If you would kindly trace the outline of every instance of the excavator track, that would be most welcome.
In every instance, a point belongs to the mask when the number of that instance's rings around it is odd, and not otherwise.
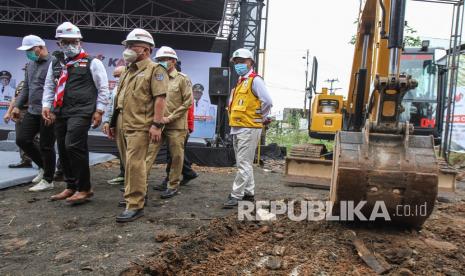
[[[334,205],[332,212],[335,216],[340,214],[341,201],[354,201],[355,206],[362,201],[366,202],[361,212],[369,219],[376,201],[383,201],[387,209],[391,222],[406,227],[419,228],[433,211],[438,189],[438,162],[435,155],[433,138],[429,136],[417,136],[402,134],[369,133],[365,130],[361,132],[350,132],[344,131],[338,132],[336,136],[330,198]]]

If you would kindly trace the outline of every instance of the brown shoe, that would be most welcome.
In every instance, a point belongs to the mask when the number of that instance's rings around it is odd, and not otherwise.
[[[66,189],[61,192],[61,193],[51,196],[51,198],[50,198],[52,201],[63,200],[68,198],[74,195],[75,191],[71,189]]]
[[[77,192],[72,196],[67,198],[66,201],[67,203],[74,204],[79,204],[83,203],[87,201],[93,196],[93,192],[91,191],[79,191],[81,192]]]

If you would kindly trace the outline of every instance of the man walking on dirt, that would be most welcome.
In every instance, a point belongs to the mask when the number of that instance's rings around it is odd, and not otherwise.
[[[56,156],[54,146],[55,141],[54,128],[53,124],[47,124],[41,115],[42,111],[42,100],[44,89],[44,84],[48,69],[51,63],[51,58],[44,41],[40,37],[33,35],[28,35],[23,38],[22,45],[17,49],[24,52],[30,61],[26,66],[24,83],[23,88],[15,102],[15,106],[12,113],[14,119],[20,119],[21,109],[28,103],[27,111],[22,119],[21,126],[18,130],[18,134],[16,138],[16,143],[33,161],[39,168],[39,175],[32,181],[35,185],[28,190],[32,192],[44,191],[53,189],[54,185],[53,181],[55,170]],[[37,134],[40,134],[39,149],[33,143]]]
[[[89,127],[97,128],[102,120],[102,116],[106,107],[109,93],[108,88],[108,80],[105,67],[99,59],[90,57],[81,46],[82,35],[78,27],[69,22],[65,22],[56,29],[56,38],[65,58],[63,64],[58,59],[54,59],[49,68],[45,82],[42,113],[44,120],[50,124],[55,122],[55,131],[60,159],[62,163],[67,188],[60,193],[51,197],[52,200],[64,200],[71,204],[86,203],[93,195],[90,179],[89,154],[87,141]]]
[[[116,222],[130,222],[142,216],[147,190],[147,173],[146,160],[150,143],[161,144],[161,136],[164,125],[163,117],[165,109],[165,97],[168,90],[168,74],[163,66],[152,61],[150,56],[155,45],[152,35],[145,30],[137,28],[128,34],[123,44],[125,48],[123,55],[125,62],[129,64],[127,69],[121,77],[115,101],[116,107],[113,117],[117,115],[116,133],[122,133],[124,143],[122,143],[125,153],[125,193],[126,209],[116,217]]]
[[[236,163],[238,170],[233,185],[232,191],[227,200],[223,205],[224,208],[232,208],[238,205],[238,201],[243,200],[254,200],[255,186],[253,172],[253,163],[256,149],[261,135],[261,131],[272,106],[272,101],[264,82],[253,70],[253,66],[255,62],[252,54],[249,50],[242,48],[235,51],[232,56],[231,61],[234,65],[235,71],[240,77],[236,86],[232,91],[228,108],[229,118],[229,123],[231,127],[231,134],[233,137],[233,145],[236,159]]]

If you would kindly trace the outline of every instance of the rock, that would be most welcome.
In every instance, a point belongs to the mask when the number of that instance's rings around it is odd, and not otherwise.
[[[284,239],[284,235],[280,233],[274,233],[273,236],[276,240],[280,240]]]
[[[443,268],[442,271],[445,275],[450,276],[457,276],[462,275],[459,272],[453,269],[449,268]]]
[[[272,256],[274,257],[269,257],[265,263],[265,267],[271,270],[279,270],[282,266],[282,260],[278,257]]]
[[[322,276],[329,276],[329,274],[325,271],[321,271],[319,272],[315,275]]]
[[[270,227],[267,225],[265,225],[263,226],[259,229],[260,234],[261,233],[262,234],[266,234],[270,232]]]
[[[387,250],[384,254],[387,259],[391,262],[396,264],[400,264],[412,256],[413,252],[413,250],[407,247],[403,248],[395,248]]]
[[[282,256],[284,255],[286,251],[286,247],[277,245],[275,246],[274,247],[272,251],[272,255],[277,256]]]
[[[55,257],[54,260],[61,263],[70,263],[73,259],[72,255],[71,254],[72,252],[68,250],[58,253]]]
[[[260,221],[267,221],[276,220],[276,215],[264,209],[258,209],[256,212],[256,219]]]
[[[451,195],[442,194],[437,196],[437,201],[443,203],[455,203],[459,201]]]
[[[156,236],[155,234],[155,241],[158,242],[164,242],[170,239],[177,237],[176,233],[175,232],[165,231],[160,233],[159,232]]]
[[[400,269],[392,273],[392,276],[409,276],[416,275],[413,272],[406,268],[400,268]]]
[[[29,239],[25,239],[13,238],[14,239],[4,240],[2,243],[3,246],[5,251],[13,251],[21,249],[29,243]]]
[[[458,249],[455,245],[449,242],[443,241],[439,241],[434,239],[428,238],[423,241],[428,245],[434,247],[441,250],[450,251],[454,251]]]

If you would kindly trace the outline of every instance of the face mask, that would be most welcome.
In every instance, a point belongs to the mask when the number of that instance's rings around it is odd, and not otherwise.
[[[131,49],[125,49],[123,52],[123,57],[124,61],[128,63],[132,63],[136,61],[138,56],[137,52]]]
[[[65,45],[67,46],[62,46],[62,49],[66,57],[70,58],[74,57],[80,53],[80,47],[76,45]]]
[[[159,61],[161,62],[157,62],[166,69],[168,69],[168,65],[169,66],[167,61]]]
[[[26,55],[29,60],[34,61],[38,61],[39,57],[40,56],[37,56],[35,52],[31,50],[32,51],[26,51]]]
[[[242,76],[248,73],[249,70],[246,64],[235,64],[234,66],[235,70],[238,75]]]

